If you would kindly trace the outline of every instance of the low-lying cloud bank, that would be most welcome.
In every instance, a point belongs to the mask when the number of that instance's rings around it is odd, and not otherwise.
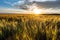
[[[17,13],[22,14],[31,14],[32,11],[33,13],[33,11],[24,10],[20,9],[16,9],[8,8],[0,8],[0,13],[15,13],[19,14]],[[48,9],[42,8],[44,9],[39,9],[42,10],[43,13],[48,14],[55,14],[53,13],[57,14],[60,14],[60,9],[55,8],[55,9],[50,8]],[[30,13],[29,13],[29,12],[30,12]]]

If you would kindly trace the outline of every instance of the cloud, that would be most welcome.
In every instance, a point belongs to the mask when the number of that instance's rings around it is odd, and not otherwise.
[[[10,14],[14,13],[15,15],[15,13],[20,14],[31,14],[31,11],[26,10],[18,9],[6,8],[0,8],[0,13],[10,13]],[[44,9],[40,9],[46,14],[54,14],[52,13],[60,14],[60,9],[56,8],[55,9],[51,8],[46,8],[48,9],[42,8]],[[56,10],[57,10],[57,11],[56,12]]]
[[[7,1],[4,1],[4,3],[12,6],[16,5],[20,5],[24,4],[24,0],[20,1],[17,1],[12,3]]]
[[[22,0],[23,1],[18,1],[13,3],[12,6],[17,5],[23,5],[24,3],[24,1]]]
[[[58,1],[56,0],[20,0],[12,3],[7,1],[5,1],[3,2],[12,6],[17,5],[22,5],[26,2],[27,4],[27,2],[31,2],[35,1],[40,2],[51,1]]]
[[[19,13],[20,14],[26,12],[26,10],[19,9],[11,8],[0,8],[0,13],[11,13],[9,14],[14,13],[14,14],[17,13],[18,14]]]
[[[23,5],[24,3],[36,1],[36,2],[40,2],[51,1],[57,1],[55,0],[20,0],[16,2],[15,1],[12,5],[11,3],[12,6],[17,5]],[[9,2],[9,4],[10,4],[10,3]]]
[[[40,2],[51,1],[57,1],[55,0],[29,0],[29,2],[31,2],[35,1]]]

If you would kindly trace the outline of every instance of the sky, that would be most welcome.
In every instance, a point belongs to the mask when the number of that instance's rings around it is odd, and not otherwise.
[[[25,0],[0,0],[0,7],[13,7],[13,5],[18,4],[20,5],[24,3]],[[30,2],[36,1],[39,2],[51,1],[60,1],[58,0],[27,0]]]
[[[0,12],[5,10],[4,9],[8,9],[8,10],[10,9],[10,10],[12,9],[16,11],[16,9],[15,9],[15,5],[18,5],[20,7],[20,5],[23,5],[23,4],[25,5],[25,3],[33,2],[33,1],[39,2],[38,5],[42,5],[44,7],[49,9],[45,9],[50,11],[50,10],[54,10],[55,11],[57,8],[60,8],[60,0],[0,0]],[[57,9],[60,10],[60,9]],[[8,8],[10,8],[8,9]],[[55,8],[54,7],[55,7]],[[54,9],[53,8],[54,8]],[[58,12],[58,11],[57,12]]]
[[[0,7],[12,7],[12,4],[20,0],[0,0]]]

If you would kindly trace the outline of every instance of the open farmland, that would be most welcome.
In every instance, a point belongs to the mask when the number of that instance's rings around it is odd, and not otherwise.
[[[0,40],[60,40],[60,15],[47,15],[33,14],[0,14]]]

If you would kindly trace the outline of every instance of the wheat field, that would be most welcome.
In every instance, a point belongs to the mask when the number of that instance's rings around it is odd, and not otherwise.
[[[40,15],[36,14],[38,15],[32,14],[0,14],[0,40],[60,40],[60,15]]]

